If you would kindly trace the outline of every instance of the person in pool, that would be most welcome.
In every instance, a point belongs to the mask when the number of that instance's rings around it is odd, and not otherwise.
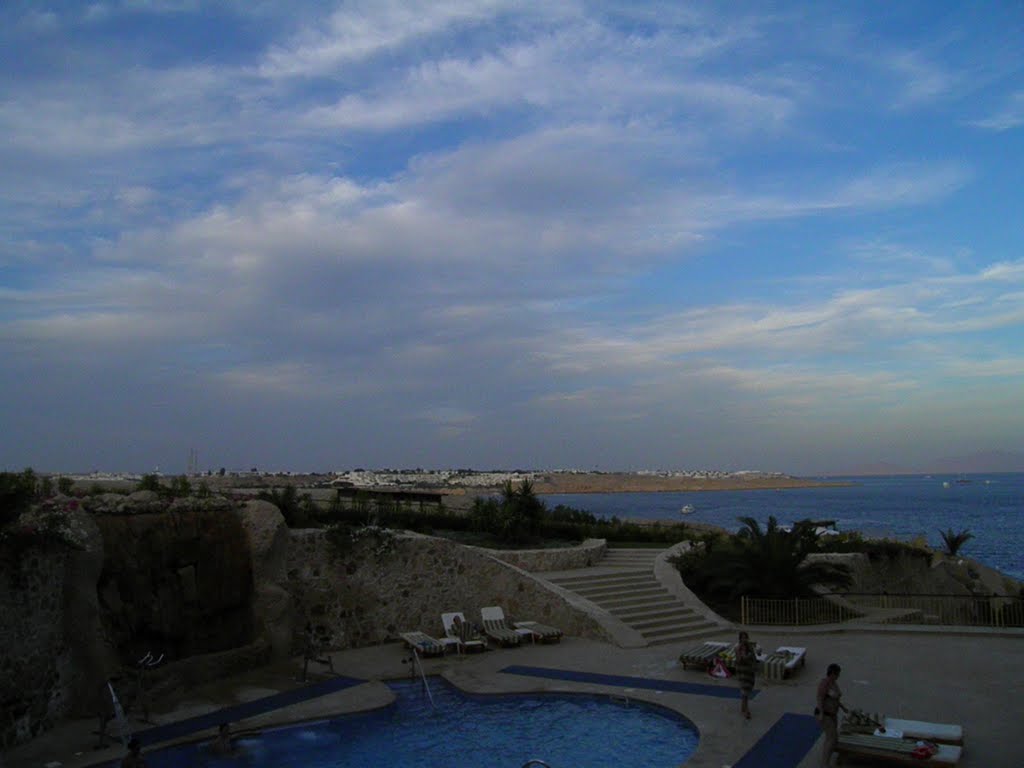
[[[229,724],[224,722],[219,725],[217,737],[211,745],[212,752],[218,756],[224,757],[235,754],[235,748],[231,736]]]
[[[141,756],[141,745],[137,738],[132,738],[127,745],[129,752],[122,760],[120,764],[121,768],[146,768],[147,764],[145,759]]]

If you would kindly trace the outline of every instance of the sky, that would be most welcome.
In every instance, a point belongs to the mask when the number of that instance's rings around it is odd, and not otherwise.
[[[185,470],[193,450],[201,468],[331,471],[350,468],[754,469],[802,474],[840,474],[882,464],[925,469],[937,458],[985,453],[1024,457],[1024,5],[1019,2],[711,3],[464,0],[343,2],[112,0],[89,2],[4,1],[0,18],[0,469],[63,472]]]

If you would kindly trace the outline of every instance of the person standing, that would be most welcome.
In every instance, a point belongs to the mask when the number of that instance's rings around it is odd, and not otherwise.
[[[231,735],[229,723],[224,722],[219,725],[218,734],[211,746],[212,751],[219,756],[228,756],[234,754],[234,746]]]
[[[832,663],[827,667],[826,676],[818,683],[815,714],[824,735],[821,757],[821,764],[822,768],[830,766],[831,756],[836,747],[838,739],[838,714],[840,710],[847,712],[846,707],[841,703],[842,692],[837,683],[842,668],[836,663]]]
[[[741,714],[745,719],[750,719],[749,699],[755,683],[756,667],[757,662],[755,649],[750,640],[747,632],[741,630],[735,654],[736,673],[741,693]]]

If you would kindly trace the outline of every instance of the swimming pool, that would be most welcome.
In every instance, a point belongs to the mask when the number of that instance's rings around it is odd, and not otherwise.
[[[697,730],[690,720],[666,708],[640,702],[585,694],[520,694],[476,696],[463,693],[440,678],[430,678],[433,707],[420,682],[389,682],[397,697],[394,704],[378,710],[339,717],[332,720],[265,731],[259,736],[238,739],[239,755],[233,758],[215,758],[205,745],[190,744],[145,753],[149,768],[178,768],[243,766],[247,768],[360,768],[384,765],[394,768],[445,768],[454,764],[492,768],[519,768],[530,759],[539,758],[555,768],[677,768],[691,756],[700,741]]]

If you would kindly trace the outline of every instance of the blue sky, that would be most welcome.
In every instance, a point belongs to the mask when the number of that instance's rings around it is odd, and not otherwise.
[[[183,469],[193,448],[202,468],[330,469],[369,467],[763,469],[805,474],[853,472],[882,463],[925,470],[937,458],[993,451],[1024,453],[1024,12],[1020,3],[725,3],[321,2],[5,2],[0,11],[0,396],[0,468],[54,471]]]

